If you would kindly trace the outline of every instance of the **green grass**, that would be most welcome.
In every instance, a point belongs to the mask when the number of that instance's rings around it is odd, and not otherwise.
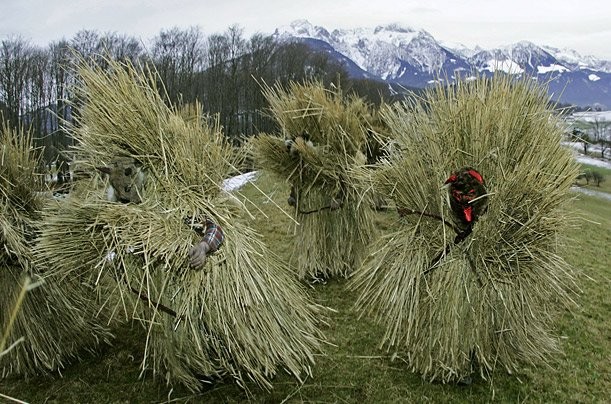
[[[479,380],[469,386],[430,384],[411,372],[400,356],[393,359],[390,354],[377,348],[383,331],[367,318],[357,320],[352,308],[357,293],[345,289],[346,282],[341,280],[313,285],[311,291],[316,301],[335,309],[325,330],[333,345],[328,347],[324,356],[319,356],[313,370],[313,377],[300,384],[285,374],[273,379],[273,391],[263,391],[252,385],[250,396],[230,381],[218,381],[202,393],[193,394],[178,386],[171,391],[160,378],[154,379],[150,374],[139,380],[139,365],[143,352],[143,333],[139,327],[126,325],[115,331],[117,337],[113,346],[104,348],[98,356],[86,356],[82,362],[74,364],[62,372],[63,377],[38,377],[27,380],[11,378],[0,381],[0,393],[33,403],[70,403],[77,402],[114,403],[147,403],[174,400],[178,402],[214,402],[233,403],[249,401],[260,403],[301,402],[332,403],[361,403],[434,402],[465,403],[494,401],[505,402],[608,402],[611,389],[611,328],[609,291],[611,283],[611,201],[576,194],[575,210],[583,218],[570,234],[574,244],[563,254],[569,262],[583,272],[577,281],[582,290],[577,299],[579,306],[572,311],[562,313],[553,332],[561,338],[564,355],[556,358],[551,367],[524,367],[519,374],[509,375],[499,369],[490,383]],[[290,261],[290,220],[253,188],[250,184],[243,189],[243,194],[259,205],[260,211],[251,205],[252,225],[258,229],[270,247],[285,259]],[[256,182],[281,207],[287,207],[288,187],[275,184],[265,176]],[[394,227],[394,213],[380,212],[377,219],[382,231]]]
[[[611,169],[600,167],[584,164],[582,164],[582,171],[589,170],[602,174],[604,180],[600,184],[600,186],[596,186],[591,181],[589,185],[586,185],[586,181],[583,179],[578,180],[578,185],[583,186],[586,188],[598,191],[604,192],[611,193]]]

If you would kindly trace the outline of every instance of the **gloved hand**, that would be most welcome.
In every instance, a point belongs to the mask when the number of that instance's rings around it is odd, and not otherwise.
[[[193,246],[191,248],[189,252],[190,261],[190,265],[196,269],[202,267],[205,263],[210,247],[208,243],[204,241],[200,241],[200,242]]]

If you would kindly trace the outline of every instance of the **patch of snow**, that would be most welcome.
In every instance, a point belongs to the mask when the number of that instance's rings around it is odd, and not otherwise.
[[[603,160],[586,156],[582,155],[578,155],[577,157],[576,155],[576,160],[581,163],[598,167],[604,168],[611,169],[611,163]]]
[[[611,194],[606,192],[598,191],[587,188],[577,187],[575,186],[570,188],[572,189],[570,190],[578,192],[591,196],[599,197],[605,199],[610,200],[611,202]]]
[[[570,142],[562,142],[563,145],[567,146],[573,150],[575,155],[576,160],[581,163],[598,167],[611,169],[611,162],[598,158],[587,156],[581,153],[583,149],[583,144],[580,142]],[[600,152],[600,147],[594,144],[590,144],[588,148],[594,153]]]
[[[114,250],[112,250],[107,253],[106,258],[107,262],[112,262],[115,258],[117,254],[116,253]],[[130,246],[126,249],[128,253],[132,253],[136,250],[132,247]]]
[[[537,70],[538,74],[545,74],[551,72],[564,72],[569,70],[565,67],[561,65],[556,64],[552,64],[549,66],[537,66]]]
[[[506,60],[496,60],[492,59],[485,63],[483,70],[487,70],[491,72],[501,71],[508,74],[520,74],[524,72],[524,70],[518,64],[513,61],[508,59]]]
[[[106,260],[107,262],[111,262],[115,259],[116,255],[115,251],[109,251],[106,256]]]
[[[258,171],[254,171],[246,173],[223,180],[223,189],[228,192],[236,190],[240,188],[249,182],[254,181],[258,175]]]
[[[565,61],[570,63],[577,64],[583,64],[583,56],[571,49],[565,48],[561,49],[549,46],[543,45],[542,48],[551,54],[557,59]]]
[[[599,121],[611,121],[611,110],[607,111],[594,111],[576,112],[570,116],[574,120],[579,120],[591,122],[598,120]]]
[[[600,77],[595,74],[589,74],[588,78],[589,80],[594,82],[601,79],[600,78]]]
[[[570,65],[579,69],[588,69],[600,71],[607,73],[611,73],[611,64],[609,61],[601,60],[591,55],[582,55],[571,49],[566,48],[560,49],[549,46],[543,45],[542,48],[551,54],[559,61]]]

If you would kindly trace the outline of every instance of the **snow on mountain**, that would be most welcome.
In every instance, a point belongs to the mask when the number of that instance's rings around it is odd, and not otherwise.
[[[597,59],[591,56],[584,57],[569,49],[559,49],[547,46],[539,46],[527,41],[523,41],[495,49],[486,50],[478,47],[471,49],[459,44],[440,43],[427,32],[396,24],[366,28],[329,30],[313,25],[305,20],[299,20],[277,29],[275,34],[279,39],[310,41],[310,43],[326,44],[336,52],[339,60],[350,60],[354,65],[351,70],[363,77],[363,71],[383,81],[415,87],[424,87],[441,78],[452,81],[457,74],[469,75],[473,72],[491,73],[500,72],[511,74],[528,74],[549,85],[550,93],[560,97],[560,101],[584,105],[603,104],[611,108],[611,62]]]
[[[362,28],[346,30],[334,30],[330,33],[323,28],[315,26],[304,20],[293,21],[289,26],[279,28],[276,32],[282,38],[292,37],[316,39],[326,41],[337,51],[354,61],[360,68],[386,80],[397,74],[401,67],[401,61],[406,61],[424,71],[433,72],[439,69],[445,60],[445,56],[440,46],[431,35],[424,31],[418,31],[395,24],[370,28]]]
[[[297,37],[318,39],[328,41],[330,34],[326,29],[318,26],[314,26],[306,20],[295,20],[288,25],[276,29],[275,35],[278,35],[283,38]]]
[[[440,45],[458,55],[464,58],[468,58],[472,57],[476,54],[483,51],[484,49],[478,46],[474,48],[470,48],[463,44],[449,41],[439,41]]]
[[[557,59],[543,49],[530,42],[524,41],[515,44],[491,50],[484,50],[467,59],[480,70],[487,70],[491,72],[500,71],[511,74],[520,74],[524,73],[533,74],[545,74],[551,72],[561,72],[569,69],[557,62]]]
[[[486,70],[492,72],[492,73],[500,71],[509,74],[520,74],[524,72],[524,69],[517,63],[513,61],[508,59],[502,60],[494,59],[490,59],[485,62],[481,70]]]
[[[557,59],[565,64],[573,67],[574,68],[589,68],[607,73],[611,73],[611,61],[605,61],[589,55],[583,56],[577,52],[568,48],[560,49],[544,45],[541,47],[551,54]]]

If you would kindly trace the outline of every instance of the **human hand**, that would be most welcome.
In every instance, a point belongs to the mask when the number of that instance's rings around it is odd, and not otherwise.
[[[204,241],[202,241],[191,247],[189,253],[190,261],[190,265],[195,268],[201,268],[205,263],[210,247],[208,243]]]

